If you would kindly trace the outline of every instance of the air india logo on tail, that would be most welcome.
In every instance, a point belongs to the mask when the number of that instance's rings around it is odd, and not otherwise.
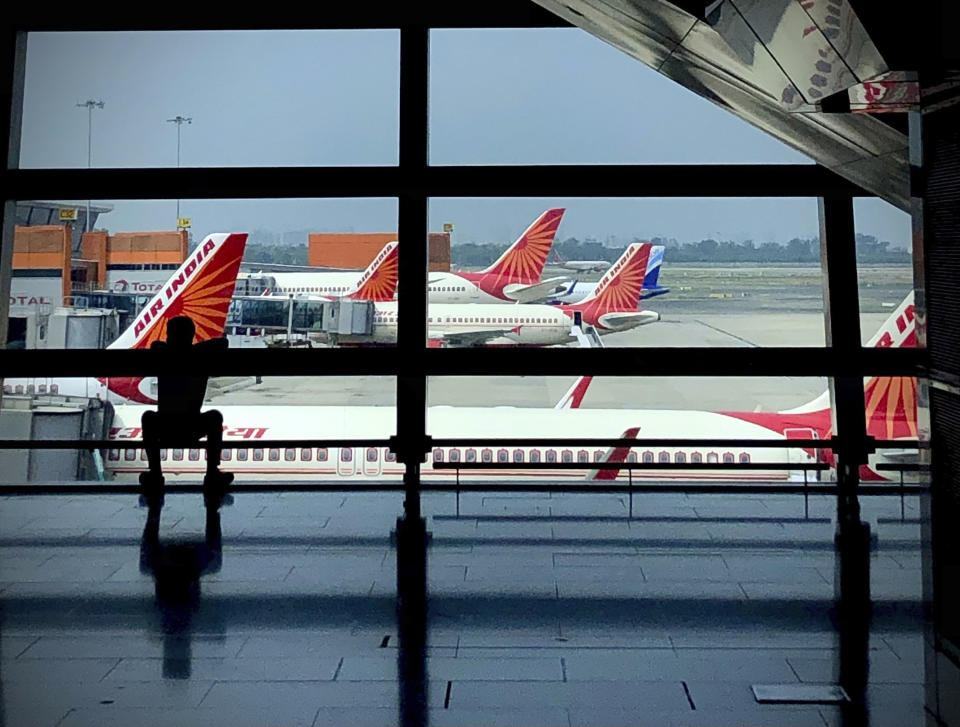
[[[186,315],[192,319],[196,327],[196,342],[223,336],[228,309],[234,288],[247,237],[246,233],[212,234],[204,240],[139,314],[132,327],[112,344],[110,348],[148,348],[155,340],[165,340],[167,321],[177,316]]]
[[[868,434],[883,439],[914,438],[918,437],[916,377],[871,377],[865,386],[866,417]],[[899,347],[916,347],[915,312],[914,297],[912,291],[898,307],[868,344],[878,348]]]
[[[560,306],[563,311],[581,311],[585,320],[595,326],[602,315],[612,312],[628,312],[636,310],[640,299],[648,261],[652,245],[648,243],[632,243],[614,265],[604,274],[591,295],[579,304]]]
[[[565,210],[564,208],[556,208],[545,211],[495,263],[482,272],[486,275],[495,276],[496,284],[520,283],[528,285],[538,283]]]
[[[380,302],[393,301],[398,282],[398,241],[388,242],[370,264],[357,283],[356,289],[345,297],[353,299]]]

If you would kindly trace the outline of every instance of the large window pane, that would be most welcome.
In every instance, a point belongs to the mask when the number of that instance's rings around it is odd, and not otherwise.
[[[180,166],[391,165],[397,162],[399,33],[388,30],[359,31],[30,33],[28,44],[20,165],[25,168],[88,167],[88,131],[92,167],[161,167],[178,165],[178,132],[180,133]],[[179,116],[193,121],[187,126],[169,122]],[[88,101],[103,102],[103,107],[75,107]]]
[[[731,163],[810,163],[808,158],[689,91],[618,50],[578,29],[432,30],[430,61],[431,163],[436,164]]]

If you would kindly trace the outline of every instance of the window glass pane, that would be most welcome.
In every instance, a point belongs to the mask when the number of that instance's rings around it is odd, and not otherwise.
[[[20,167],[87,167],[88,121],[92,122],[90,164],[95,167],[173,167],[180,166],[387,165],[397,164],[399,32],[395,30],[343,31],[263,31],[30,33],[27,51]],[[86,93],[104,106],[75,107],[87,101]],[[169,122],[179,116],[191,122]]]
[[[713,198],[615,199],[555,198],[434,198],[429,202],[430,230],[453,228],[446,239],[431,241],[429,316],[430,346],[595,346],[597,335],[605,347],[671,347],[820,346],[824,344],[823,285],[820,258],[818,205],[815,198]],[[434,256],[436,246],[449,242],[449,265]],[[465,315],[465,304],[478,304],[480,316]],[[457,283],[449,293],[437,289],[446,280]],[[583,325],[583,338],[571,329],[578,321]]]
[[[810,163],[808,158],[595,37],[579,29],[440,29],[430,32],[430,155],[433,164],[716,163]]]

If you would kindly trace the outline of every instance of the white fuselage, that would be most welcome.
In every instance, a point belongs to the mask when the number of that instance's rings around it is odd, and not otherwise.
[[[246,481],[269,477],[323,480],[344,478],[365,479],[402,474],[403,468],[383,446],[319,449],[315,447],[271,448],[258,447],[258,441],[276,439],[389,438],[396,430],[395,410],[391,407],[227,406],[217,408],[224,416],[224,439],[228,446],[222,467]],[[672,410],[636,410],[546,409],[502,407],[470,408],[438,406],[428,409],[428,430],[434,437],[489,438],[519,437],[568,438],[576,437],[619,438],[630,428],[639,428],[637,438],[709,438],[784,439],[778,432],[719,413]],[[484,447],[434,448],[422,470],[425,481],[531,481],[584,479],[590,471],[590,464],[606,455],[603,448]],[[735,447],[728,450],[708,447],[634,447],[627,461],[809,463],[815,459],[801,449]],[[147,468],[143,451],[123,446],[123,439],[140,439],[140,418],[146,407],[118,406],[110,437],[118,443],[104,458],[108,471],[120,478],[130,478]],[[799,471],[779,470],[708,471],[691,470],[620,470],[617,479],[774,481],[802,477]],[[432,467],[437,462],[583,462],[584,468],[575,470],[443,470]],[[204,449],[164,451],[163,467],[167,476],[200,476],[205,469]]]
[[[324,273],[295,272],[287,273],[240,274],[239,280],[254,278],[261,276],[271,278],[275,284],[269,288],[271,296],[286,296],[292,294],[297,297],[337,298],[353,290],[362,275],[362,271],[352,272]],[[472,282],[454,273],[432,272],[429,276],[428,292],[430,302],[445,303],[484,303],[511,304],[512,301],[504,300],[485,292]]]
[[[576,339],[570,334],[572,319],[557,308],[547,305],[525,304],[502,305],[488,304],[437,304],[431,303],[428,310],[428,335],[439,337],[450,337],[482,331],[504,331],[503,335],[488,342],[509,345],[552,345],[566,343]],[[377,342],[397,342],[398,303],[376,303],[373,340]]]

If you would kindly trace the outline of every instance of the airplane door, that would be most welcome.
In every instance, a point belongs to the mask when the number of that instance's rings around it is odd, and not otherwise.
[[[582,329],[583,322],[582,317],[582,311],[574,311],[574,325]]]
[[[789,462],[798,463],[808,463],[807,455],[813,455],[814,461],[818,463],[822,461],[822,451],[818,449],[812,451],[790,448],[787,453]],[[819,438],[817,432],[811,428],[789,428],[784,430],[784,435],[787,440],[810,440]],[[820,480],[823,474],[820,470],[812,473],[808,473],[808,478],[813,479]],[[803,475],[800,471],[800,479],[803,479]]]
[[[354,474],[355,470],[355,457],[356,453],[353,447],[341,447],[338,452],[337,471],[338,475],[343,476],[349,476]]]

